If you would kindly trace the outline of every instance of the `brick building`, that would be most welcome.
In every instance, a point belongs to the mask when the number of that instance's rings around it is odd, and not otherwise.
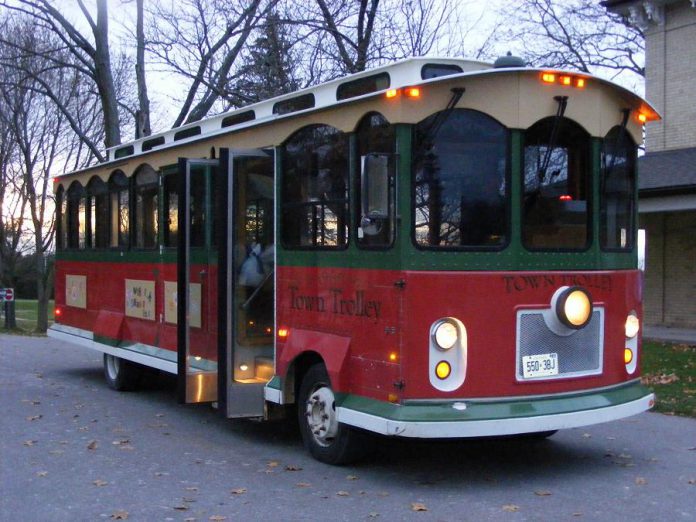
[[[602,2],[608,10],[621,14],[631,23],[641,28],[646,36],[646,98],[661,112],[662,121],[649,123],[646,130],[646,154],[639,161],[639,202],[640,226],[646,230],[647,244],[644,314],[646,324],[684,328],[696,328],[696,0],[611,0]]]

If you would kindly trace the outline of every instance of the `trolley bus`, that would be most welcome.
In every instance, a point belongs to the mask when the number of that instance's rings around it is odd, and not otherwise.
[[[49,335],[103,352],[105,381],[116,390],[136,388],[146,366],[176,375],[180,403],[211,403],[226,417],[272,418],[297,414],[305,447],[320,461],[339,464],[359,457],[370,432],[394,437],[451,438],[526,434],[543,438],[558,430],[618,419],[651,409],[655,398],[639,381],[642,278],[637,268],[636,157],[644,123],[660,117],[646,101],[616,84],[582,73],[531,68],[508,57],[492,64],[456,59],[411,58],[245,107],[109,149],[106,162],[54,179],[57,204],[56,319]]]

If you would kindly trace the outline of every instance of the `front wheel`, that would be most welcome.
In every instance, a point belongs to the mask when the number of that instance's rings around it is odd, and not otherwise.
[[[351,463],[366,455],[369,451],[371,446],[371,438],[366,434],[339,422],[336,415],[335,398],[325,366],[321,364],[316,364],[310,368],[303,378],[298,395],[298,418],[304,446],[315,459],[328,464],[339,465]]]
[[[137,364],[109,354],[104,354],[103,359],[104,373],[106,381],[110,388],[119,391],[128,391],[136,389],[140,383],[142,375],[142,369]]]

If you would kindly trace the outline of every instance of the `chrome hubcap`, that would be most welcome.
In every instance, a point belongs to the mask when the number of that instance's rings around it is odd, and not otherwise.
[[[333,442],[338,430],[338,423],[335,410],[335,399],[332,390],[328,387],[320,385],[311,393],[307,402],[305,414],[309,429],[313,437],[318,444],[322,446],[328,446]]]

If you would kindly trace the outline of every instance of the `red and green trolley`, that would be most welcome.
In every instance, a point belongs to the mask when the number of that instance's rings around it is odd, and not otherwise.
[[[507,58],[497,65],[454,59],[413,58],[306,89],[109,149],[107,162],[55,179],[58,214],[56,266],[56,320],[49,335],[103,352],[106,381],[114,389],[135,388],[148,366],[177,375],[180,402],[211,402],[227,417],[273,418],[296,409],[305,446],[321,462],[342,463],[361,455],[369,432],[398,437],[443,438],[530,434],[545,437],[557,430],[618,419],[650,409],[655,398],[639,381],[642,278],[637,266],[636,157],[644,123],[659,117],[649,104],[624,88],[587,74],[529,68]]]

